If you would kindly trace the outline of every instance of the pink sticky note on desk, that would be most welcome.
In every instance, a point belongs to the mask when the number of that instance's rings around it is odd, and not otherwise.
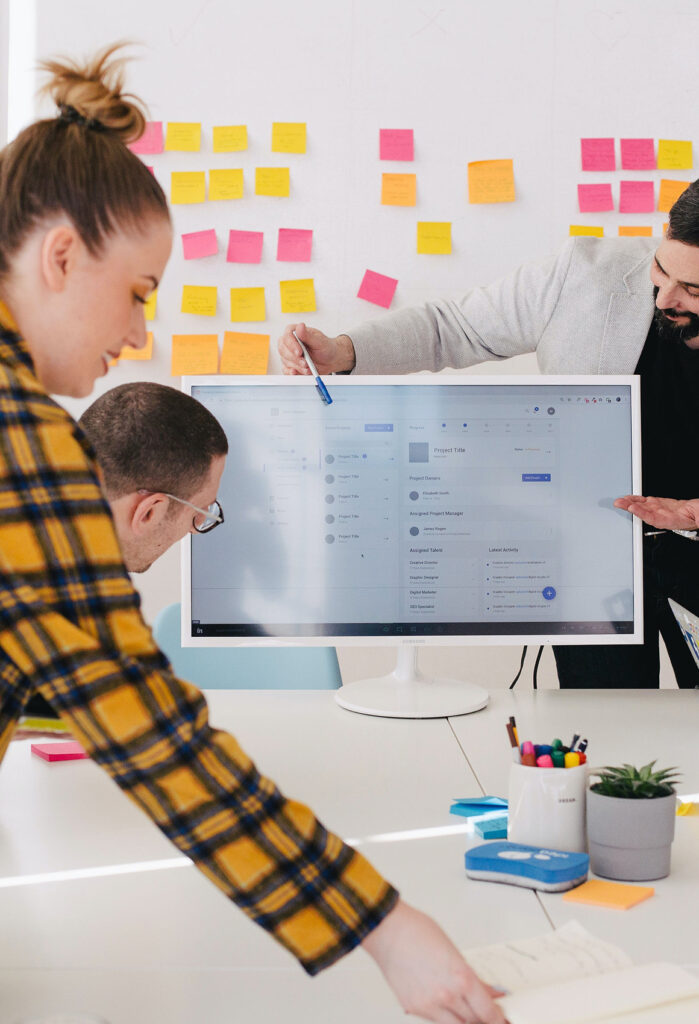
[[[164,152],[162,122],[146,122],[144,133],[139,139],[132,143],[128,144],[128,148],[135,154],[155,154]]]
[[[380,160],[414,161],[414,136],[413,129],[380,129]]]
[[[620,194],[619,209],[620,213],[639,212],[653,212],[655,208],[654,199],[654,181],[631,181],[621,180],[620,185]]]
[[[612,210],[614,209],[612,195],[611,184],[591,184],[589,185],[578,185],[578,199],[580,212],[594,212]]]
[[[625,170],[651,170],[656,169],[656,161],[653,138],[627,139],[622,138],[620,142],[621,150],[621,168]]]
[[[87,758],[88,755],[79,743],[74,741],[65,741],[67,742],[44,743],[31,743],[31,753],[49,762],[83,759]]]
[[[277,261],[307,262],[311,260],[313,230],[297,229],[279,229],[278,238]]]
[[[393,299],[398,282],[397,280],[370,270],[366,270],[358,292],[358,297],[388,309]]]
[[[218,254],[218,245],[215,229],[206,230],[183,234],[182,239],[184,259],[188,260],[201,258]]]
[[[244,263],[260,263],[262,258],[263,238],[263,232],[258,232],[231,230],[229,234],[229,241],[227,255],[227,262]]]
[[[616,169],[614,145],[614,138],[582,138],[581,143],[582,170],[587,171],[607,171]]]

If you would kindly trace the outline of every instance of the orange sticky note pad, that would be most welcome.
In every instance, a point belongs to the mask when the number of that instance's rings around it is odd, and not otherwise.
[[[247,126],[243,125],[235,126],[213,126],[213,149],[214,153],[241,151],[248,149]]]
[[[145,347],[141,348],[135,348],[131,346],[126,346],[121,350],[119,358],[124,360],[145,361],[152,359],[153,351],[153,332],[147,332],[147,339]]]
[[[620,226],[618,230],[619,236],[641,236],[648,237],[652,236],[652,226]]]
[[[482,204],[504,202],[513,202],[515,198],[515,185],[512,159],[469,162],[468,168],[469,204]]]
[[[416,206],[416,174],[382,173],[382,184],[381,201],[382,205]]]
[[[255,195],[282,197],[288,197],[290,193],[290,175],[289,168],[263,167],[257,167],[255,174]]]
[[[172,335],[172,346],[171,375],[176,376],[186,374],[216,374],[218,370],[218,335],[192,335]]]
[[[270,335],[253,333],[231,332],[226,331],[224,336],[220,370],[221,374],[248,374],[263,375],[267,373],[269,350]]]
[[[165,151],[178,151],[197,152],[200,150],[201,138],[201,123],[181,123],[169,122],[167,125],[165,145]]]
[[[316,303],[313,279],[300,279],[296,280],[280,281],[281,312],[285,314],[292,314],[316,311]]]
[[[671,208],[679,197],[688,187],[691,182],[685,181],[679,181],[672,179],[661,179],[660,184],[658,200],[658,212],[669,212]]]
[[[618,909],[628,909],[654,895],[654,887],[624,884],[595,879],[591,879],[581,885],[563,894],[563,900],[570,902],[579,902],[597,906],[610,907]]]
[[[48,743],[31,743],[31,753],[49,762],[84,759],[89,756],[84,749],[78,742],[72,741]]]
[[[603,237],[604,233],[604,230],[602,226],[579,225],[570,225],[569,234],[571,236],[586,236]]]

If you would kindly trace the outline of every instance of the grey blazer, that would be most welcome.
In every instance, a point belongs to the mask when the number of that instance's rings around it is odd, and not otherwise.
[[[543,261],[527,263],[495,283],[470,290],[461,300],[446,300],[396,312],[348,332],[356,351],[356,373],[397,373],[465,367],[487,360],[501,359],[534,351],[543,373],[611,374],[634,372],[654,313],[654,297],[649,271],[658,240],[640,237],[605,239],[582,237],[570,239],[558,254]]]

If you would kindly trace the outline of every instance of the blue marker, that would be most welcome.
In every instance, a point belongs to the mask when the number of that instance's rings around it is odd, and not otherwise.
[[[292,330],[293,335],[301,347],[305,360],[315,380],[315,385],[322,401],[327,405],[332,404],[332,399],[313,362],[305,346],[296,333]]]

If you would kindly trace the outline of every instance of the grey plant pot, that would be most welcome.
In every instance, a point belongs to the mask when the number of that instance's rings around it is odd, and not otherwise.
[[[591,869],[595,874],[611,879],[629,881],[645,881],[666,877],[670,870],[671,846],[674,836],[676,808],[676,795],[649,799],[625,799],[606,796],[589,790],[587,802],[587,822]]]

